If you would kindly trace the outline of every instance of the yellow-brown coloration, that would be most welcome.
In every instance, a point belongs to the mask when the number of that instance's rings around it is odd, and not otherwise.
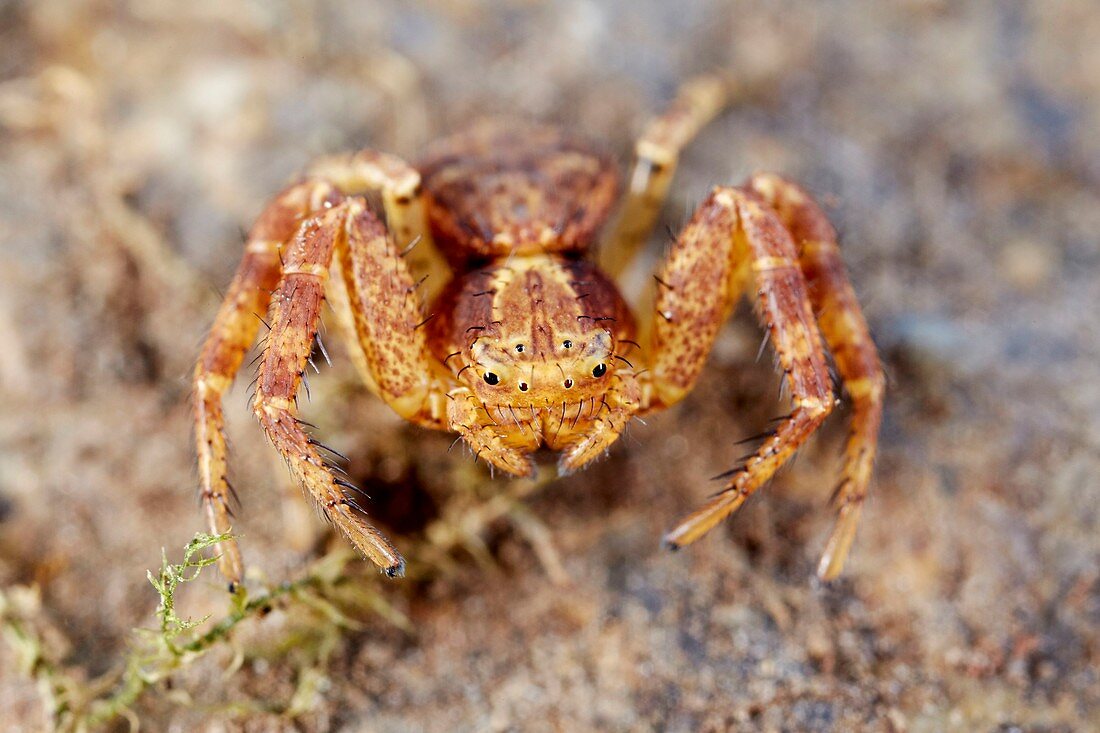
[[[834,497],[839,517],[818,573],[833,578],[843,567],[870,478],[885,387],[875,348],[840,260],[834,230],[805,191],[777,176],[755,175],[744,187],[717,187],[680,234],[657,278],[656,310],[639,326],[610,278],[585,257],[614,205],[618,176],[610,160],[551,128],[483,123],[439,143],[417,170],[394,157],[372,151],[321,160],[265,210],[249,235],[244,259],[203,349],[193,380],[202,501],[212,532],[230,530],[230,500],[221,401],[253,340],[264,310],[271,328],[261,357],[253,408],[257,419],[299,482],[363,554],[392,576],[403,573],[403,560],[388,540],[370,524],[356,488],[343,480],[296,417],[296,398],[315,340],[323,301],[331,303],[357,369],[369,388],[408,421],[458,433],[479,458],[509,474],[530,475],[538,448],[558,451],[560,472],[573,471],[607,451],[633,417],[669,407],[691,392],[721,326],[741,294],[750,293],[769,335],[793,403],[792,410],[728,478],[726,487],[665,537],[672,548],[688,544],[709,531],[774,474],[825,419],[836,402],[826,366],[827,343],[854,407],[842,481]],[[681,149],[730,97],[726,84],[709,76],[689,83],[668,112],[651,125],[637,147],[639,160],[609,243],[628,254],[648,235]],[[434,239],[452,274],[426,311],[422,307],[418,276],[447,269],[435,254]],[[218,564],[232,585],[241,581],[242,565],[236,542],[226,542]],[[387,224],[370,210],[362,194],[379,192]],[[624,259],[608,259],[615,271]]]

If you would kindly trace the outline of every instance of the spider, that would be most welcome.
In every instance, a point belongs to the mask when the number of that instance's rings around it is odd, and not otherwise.
[[[666,409],[692,390],[718,332],[742,293],[749,294],[772,343],[793,407],[736,468],[722,475],[725,487],[666,534],[665,545],[675,549],[694,542],[741,506],[820,426],[836,403],[825,351],[827,344],[853,409],[841,481],[832,498],[838,517],[817,570],[824,580],[838,576],[848,554],[872,470],[884,394],[884,372],[842,262],[834,229],[808,192],[778,175],[755,174],[739,187],[716,186],[680,233],[656,276],[655,308],[636,320],[608,273],[617,274],[647,238],[665,198],[681,149],[732,99],[733,86],[712,75],[686,83],[666,112],[652,121],[636,144],[634,169],[598,266],[588,255],[617,201],[618,175],[611,159],[554,127],[483,122],[437,143],[415,167],[394,156],[370,150],[319,160],[265,208],[247,236],[243,259],[201,351],[192,382],[202,507],[214,534],[228,533],[231,517],[222,400],[256,337],[264,311],[270,329],[260,356],[252,412],[296,479],[354,545],[390,577],[403,575],[404,560],[391,542],[369,521],[358,491],[325,457],[325,450],[296,415],[296,397],[316,341],[322,303],[329,301],[355,366],[368,388],[405,419],[426,427],[456,432],[478,457],[508,474],[530,476],[536,448],[558,451],[560,473],[574,471],[609,450],[631,418]],[[424,310],[408,250],[433,243],[449,265],[451,279]],[[233,590],[244,572],[238,545],[231,539],[222,543],[219,566]],[[368,204],[367,195],[381,198],[384,220]]]

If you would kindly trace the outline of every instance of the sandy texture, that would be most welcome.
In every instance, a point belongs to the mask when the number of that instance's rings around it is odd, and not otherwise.
[[[417,578],[388,583],[354,562],[345,585],[370,589],[412,620],[412,634],[362,609],[354,629],[300,623],[301,603],[277,607],[134,705],[145,730],[537,730],[1080,731],[1100,729],[1100,327],[1100,9],[1091,1],[830,3],[478,2],[81,2],[0,2],[0,456],[0,577],[10,618],[15,597],[55,662],[78,679],[109,673],[121,664],[133,626],[152,626],[156,598],[144,576],[199,531],[186,377],[239,253],[240,232],[280,184],[315,155],[368,144],[411,157],[431,138],[480,113],[508,111],[564,122],[605,143],[624,161],[642,124],[689,74],[716,67],[777,81],[712,125],[684,158],[665,217],[677,229],[711,185],[767,168],[801,179],[829,205],[890,377],[877,478],[845,577],[823,588],[811,576],[832,517],[826,508],[845,431],[843,409],[785,472],[717,533],[678,555],[659,550],[660,534],[713,489],[708,480],[742,453],[734,444],[782,410],[767,357],[755,363],[759,329],[743,311],[723,334],[699,389],[680,407],[634,427],[605,461],[543,490],[436,558],[423,528],[441,512],[477,506],[502,490],[443,436],[407,427],[357,385],[345,358],[316,378],[306,413],[374,495],[377,514],[411,556]],[[234,483],[242,495],[239,529],[253,589],[299,576],[326,545],[300,551],[315,520],[296,503],[247,409],[243,383],[228,399]],[[46,725],[38,687],[21,670],[11,645],[0,644],[0,701],[6,731],[36,731]],[[224,591],[210,570],[180,598],[182,614],[224,614]],[[484,498],[456,505],[456,485]]]

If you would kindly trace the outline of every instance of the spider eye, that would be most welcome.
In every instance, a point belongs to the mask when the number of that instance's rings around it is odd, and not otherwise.
[[[567,340],[563,341],[562,346],[566,349],[571,349],[573,345],[572,341],[567,339]]]
[[[525,348],[524,344],[517,344],[515,347],[515,352],[520,353],[524,352]]]
[[[603,377],[607,370],[607,366],[603,363],[599,363],[593,370],[592,373],[593,377],[598,378]]]
[[[572,387],[574,383],[572,379],[567,378],[564,382],[564,387],[567,389],[573,388]]]
[[[484,373],[484,380],[487,384],[492,385],[497,385],[499,382],[499,377],[495,373],[489,372]]]

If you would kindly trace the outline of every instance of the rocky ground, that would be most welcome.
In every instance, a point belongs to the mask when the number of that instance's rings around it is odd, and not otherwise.
[[[240,252],[240,234],[271,193],[315,154],[369,145],[413,157],[426,141],[479,114],[508,112],[563,122],[607,144],[624,162],[643,123],[688,75],[718,67],[753,83],[754,95],[710,126],[683,159],[665,221],[677,229],[710,186],[765,168],[800,178],[828,204],[891,379],[876,478],[846,576],[826,587],[814,580],[847,413],[842,409],[790,467],[713,536],[676,555],[659,549],[661,532],[714,489],[708,480],[741,454],[733,442],[758,432],[781,406],[751,313],[740,312],[724,332],[698,389],[678,408],[634,426],[606,461],[535,491],[490,478],[447,438],[405,425],[360,388],[338,348],[304,411],[374,495],[374,511],[412,560],[409,580],[387,582],[345,554],[297,500],[246,409],[243,383],[228,401],[242,540],[252,593],[308,577],[311,592],[290,591],[140,694],[107,728],[140,720],[143,730],[515,730],[1082,731],[1100,729],[1100,377],[1100,44],[1100,12],[1093,3],[906,0],[891,3],[569,2],[117,2],[0,2],[0,456],[0,702],[8,731],[75,725],[147,640],[132,629],[155,628],[157,596],[145,576],[199,531],[186,376]],[[225,617],[226,595],[212,568],[180,592],[180,615]]]

